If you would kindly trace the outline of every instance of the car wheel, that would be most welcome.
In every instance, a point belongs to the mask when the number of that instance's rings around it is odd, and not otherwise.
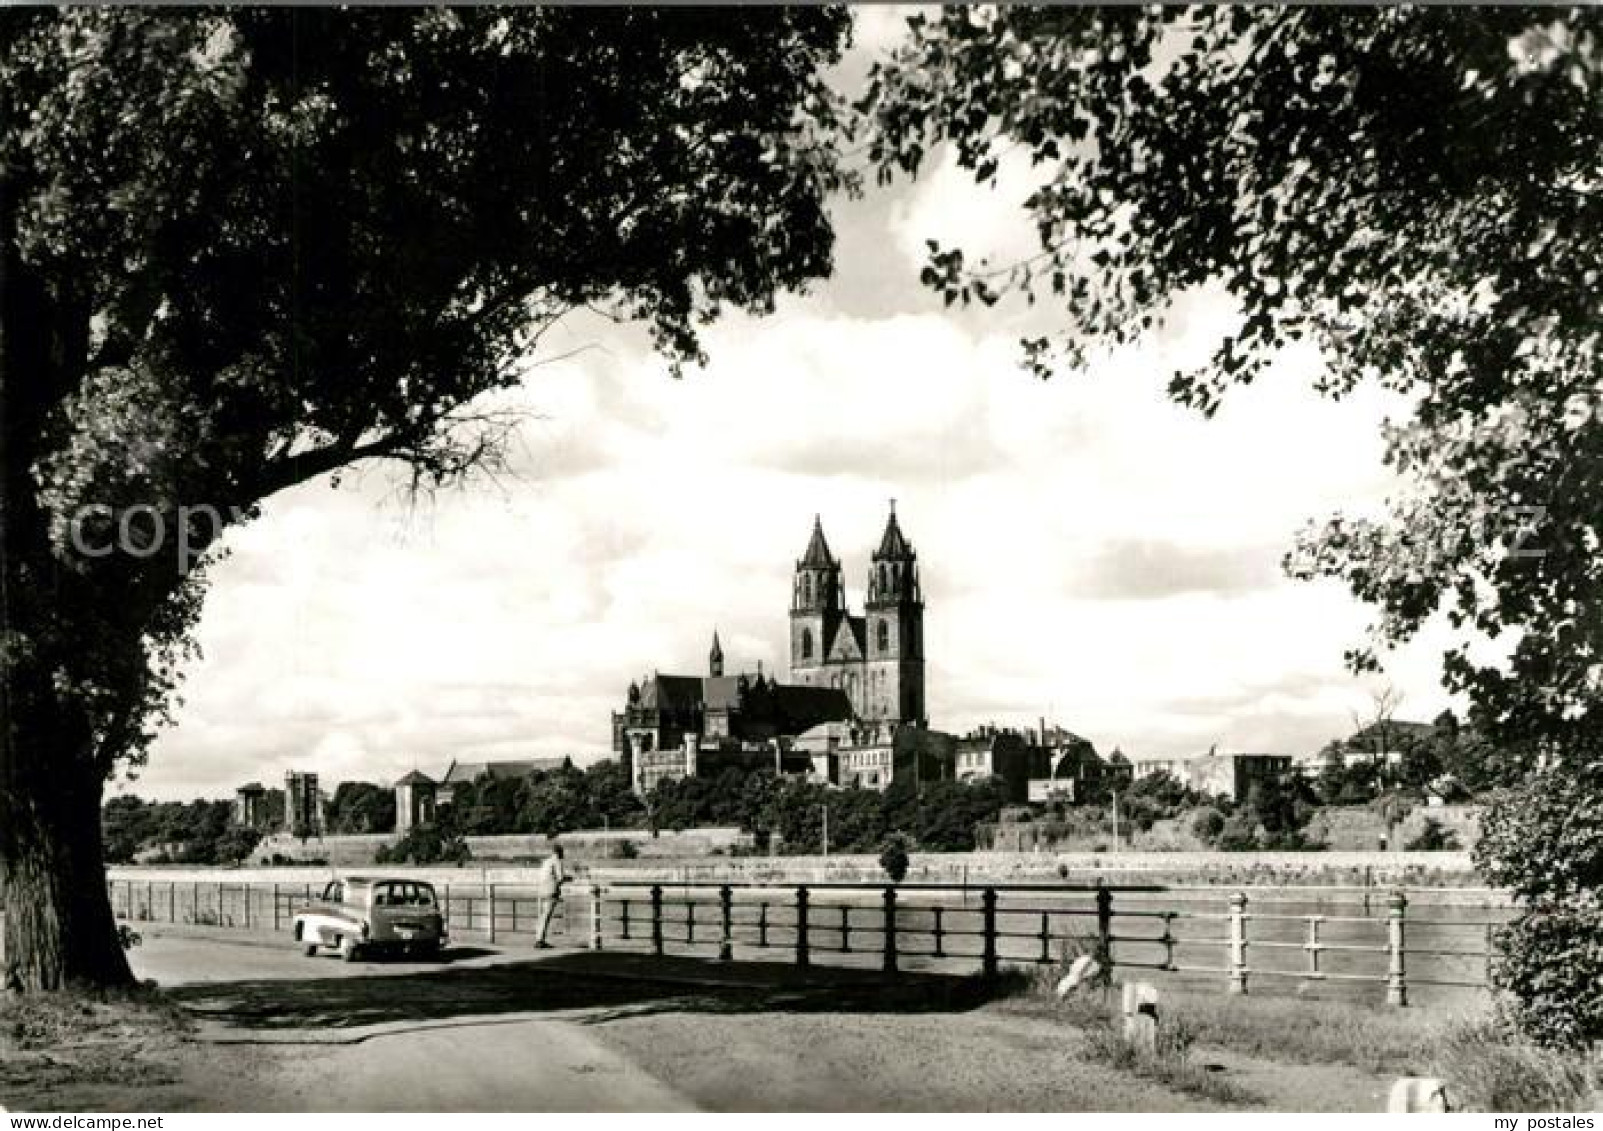
[[[355,939],[349,936],[345,936],[340,939],[339,948],[340,957],[346,962],[355,962],[358,957],[358,945]]]
[[[312,958],[317,956],[319,952],[319,946],[315,941],[311,941],[304,944],[302,949],[305,957]]]

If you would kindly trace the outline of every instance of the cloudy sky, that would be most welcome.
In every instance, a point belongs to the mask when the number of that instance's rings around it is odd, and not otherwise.
[[[1338,585],[1286,581],[1278,565],[1297,528],[1311,516],[1376,509],[1390,485],[1380,461],[1379,424],[1402,406],[1375,389],[1334,404],[1311,392],[1317,352],[1287,353],[1271,377],[1234,394],[1213,421],[1167,402],[1162,389],[1175,367],[1204,357],[1233,316],[1228,302],[1207,290],[1184,296],[1163,332],[1080,373],[1041,384],[1018,368],[1018,336],[1041,325],[1022,308],[951,314],[916,282],[929,236],[1006,256],[1031,249],[1019,204],[1031,186],[1015,174],[997,190],[977,190],[949,163],[909,182],[837,204],[837,275],[763,320],[732,316],[708,333],[709,367],[673,381],[638,332],[575,322],[549,351],[576,355],[533,367],[517,402],[531,414],[513,449],[511,475],[411,504],[392,471],[376,465],[340,484],[313,483],[269,501],[261,521],[228,536],[232,556],[216,569],[182,710],[137,781],[120,787],[159,797],[223,796],[247,779],[279,781],[287,768],[318,770],[325,780],[390,780],[414,767],[437,774],[452,760],[564,753],[584,761],[608,754],[609,719],[631,679],[650,672],[702,672],[714,626],[733,665],[784,672],[791,570],[819,513],[857,608],[891,497],[920,558],[927,605],[928,699],[933,726],[961,732],[981,722],[1025,724],[1044,714],[1097,743],[1135,755],[1201,752],[1211,747],[1304,752],[1349,728],[1376,688],[1344,673],[1341,652],[1361,641],[1367,614]],[[1424,639],[1390,661],[1386,678],[1404,693],[1403,716],[1429,718],[1447,702],[1437,687],[1439,640]],[[866,56],[897,34],[896,13],[871,7],[840,81],[853,83]]]

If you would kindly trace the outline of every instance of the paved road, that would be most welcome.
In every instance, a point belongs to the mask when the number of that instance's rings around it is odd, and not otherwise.
[[[587,997],[571,978],[529,976],[527,958],[482,952],[449,964],[344,963],[333,957],[310,959],[283,945],[152,934],[132,953],[138,975],[155,979],[202,1017],[201,1039],[222,1046],[200,1064],[231,1065],[237,1070],[216,1082],[218,1106],[229,1110],[480,1111],[693,1111],[695,1106],[674,1089],[607,1048],[565,1013],[613,1002],[606,985]]]
[[[283,939],[191,935],[161,927],[132,953],[139,975],[156,979],[201,1020],[202,1044],[191,1046],[183,1075],[166,1104],[125,1100],[104,1106],[148,1110],[599,1111],[603,1110],[872,1111],[1183,1111],[1224,1106],[1110,1069],[1079,1054],[1084,1036],[1054,1020],[987,1008],[972,981],[908,972],[892,984],[870,971],[657,958],[627,953],[455,951],[449,963],[343,963],[333,956],[307,959]],[[1378,1110],[1384,1081],[1341,1066],[1297,1066],[1208,1053],[1218,1069],[1277,1110]]]

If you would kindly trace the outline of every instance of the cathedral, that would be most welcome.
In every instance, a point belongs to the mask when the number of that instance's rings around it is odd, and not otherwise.
[[[726,676],[722,646],[714,633],[706,676],[654,673],[629,685],[626,706],[612,717],[613,744],[639,793],[667,778],[705,774],[722,765],[772,763],[777,771],[806,770],[810,764],[801,737],[835,725],[846,735],[888,746],[898,732],[926,729],[922,610],[916,555],[900,529],[893,505],[883,535],[869,567],[863,616],[848,610],[840,563],[831,553],[818,518],[804,554],[796,565],[790,611],[790,682],[782,683],[760,670]]]
[[[916,554],[899,527],[893,500],[887,524],[868,571],[864,615],[851,615],[847,604],[840,563],[832,555],[822,529],[821,518],[816,518],[810,542],[796,566],[790,614],[790,670],[795,684],[844,690],[858,720],[879,724],[927,726],[923,644],[923,607]]]

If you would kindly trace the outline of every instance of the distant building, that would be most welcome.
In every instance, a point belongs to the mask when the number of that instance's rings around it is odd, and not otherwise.
[[[1247,752],[1221,752],[1214,748],[1205,754],[1187,758],[1138,758],[1133,761],[1134,775],[1139,778],[1155,773],[1166,773],[1191,790],[1245,801],[1254,782],[1270,779],[1282,779],[1292,773],[1295,765],[1294,756],[1287,754]]]
[[[414,827],[431,823],[435,818],[437,806],[437,787],[433,780],[420,772],[413,770],[395,783],[396,805],[396,833],[404,835]]]
[[[715,631],[708,659],[707,676],[653,674],[629,685],[624,710],[612,714],[613,744],[637,793],[644,795],[665,779],[712,775],[730,766],[772,766],[776,772],[806,774],[811,768],[808,756],[794,750],[792,739],[822,724],[852,719],[851,703],[842,689],[781,683],[760,670],[726,676],[722,646]]]
[[[1211,751],[1206,755],[1192,759],[1189,764],[1187,784],[1194,790],[1220,796],[1227,796],[1236,801],[1246,800],[1254,784],[1268,779],[1282,780],[1292,772],[1295,759],[1289,754]]]
[[[984,726],[974,733],[958,740],[955,746],[955,776],[958,781],[973,782],[995,777],[1006,782],[1008,800],[1022,801],[1027,800],[1029,779],[1047,776],[1048,756],[1045,749],[1030,743],[1021,732]]]
[[[929,781],[954,779],[956,737],[926,728],[849,721],[822,724],[796,738],[795,746],[812,757],[812,779],[837,786],[885,790],[898,781],[910,781],[917,787]]]
[[[272,820],[267,803],[267,791],[259,782],[252,782],[240,787],[236,791],[233,812],[233,824],[246,828],[265,829]]]
[[[1117,748],[1107,759],[1103,759],[1090,741],[1058,727],[1047,728],[1043,723],[1040,733],[1047,758],[1046,777],[1032,776],[1028,783],[1028,800],[1037,803],[1056,801],[1082,803],[1106,789],[1120,789],[1131,780],[1134,772],[1130,763]]]
[[[438,806],[452,803],[454,789],[461,785],[478,783],[482,778],[496,781],[528,778],[536,774],[557,771],[571,761],[565,757],[548,757],[544,758],[492,761],[464,762],[453,759],[441,779],[435,786],[435,801]]]
[[[1132,760],[1132,775],[1137,779],[1161,773],[1167,774],[1182,783],[1187,782],[1187,769],[1190,757],[1137,757]]]

